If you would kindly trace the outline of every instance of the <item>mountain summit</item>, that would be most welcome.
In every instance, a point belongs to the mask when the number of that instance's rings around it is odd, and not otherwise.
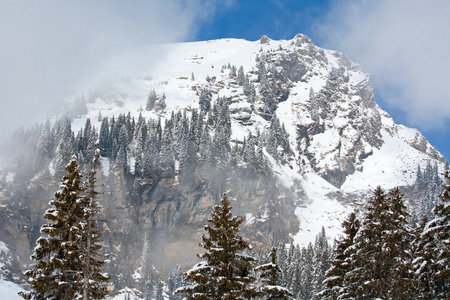
[[[1,237],[15,252],[22,264],[26,263],[42,222],[42,215],[52,194],[56,190],[62,167],[74,153],[87,167],[99,139],[102,171],[98,180],[104,185],[100,201],[104,208],[104,232],[106,248],[115,256],[109,274],[117,274],[117,286],[131,286],[143,279],[146,262],[151,261],[158,269],[171,268],[178,262],[190,263],[208,214],[224,192],[228,194],[236,213],[246,217],[243,234],[252,239],[256,247],[291,241],[306,246],[325,225],[330,240],[341,232],[340,225],[349,212],[359,207],[368,193],[379,185],[385,188],[401,187],[409,198],[411,208],[418,211],[420,204],[412,199],[426,184],[422,174],[441,174],[446,166],[445,158],[416,130],[398,124],[376,104],[369,75],[343,54],[318,47],[305,35],[298,34],[291,40],[274,41],[264,35],[258,42],[230,39],[151,46],[142,58],[142,62],[152,61],[151,67],[143,73],[98,85],[74,98],[74,105],[63,117],[18,133],[18,149],[14,165],[4,170],[1,185]]]

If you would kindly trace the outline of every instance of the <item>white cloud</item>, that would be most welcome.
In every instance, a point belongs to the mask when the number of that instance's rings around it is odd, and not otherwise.
[[[445,0],[422,1],[418,0],[397,0],[357,1],[341,0],[335,2],[326,19],[316,28],[322,40],[323,46],[343,52],[349,55],[352,60],[362,65],[365,70],[372,74],[374,85],[381,94],[385,102],[392,107],[401,111],[406,115],[408,124],[423,129],[440,129],[450,117],[450,61],[449,57],[450,49],[450,19],[448,15],[450,11],[450,2]]]
[[[212,17],[219,7],[219,1],[194,0],[133,0],[129,1],[111,0],[43,1],[0,0],[0,129],[0,142],[15,128],[21,125],[28,126],[52,113],[52,108],[62,105],[60,100],[64,94],[78,90],[109,71],[118,70],[125,73],[128,69],[152,67],[152,61],[136,61],[130,53],[139,52],[139,47],[155,43],[163,43],[187,40],[193,38],[202,23]],[[233,1],[227,0],[226,8],[233,6]]]

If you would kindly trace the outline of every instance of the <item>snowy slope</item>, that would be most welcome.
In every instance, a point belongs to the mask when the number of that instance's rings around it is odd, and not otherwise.
[[[4,281],[3,279],[0,279],[0,294],[2,299],[15,300],[23,299],[22,297],[17,294],[22,291],[23,291],[23,288],[16,284],[8,281]]]
[[[374,102],[369,76],[343,55],[333,51],[317,48],[306,36],[298,35],[292,40],[275,41],[268,39],[253,42],[234,39],[225,39],[201,42],[160,45],[157,51],[147,52],[164,54],[153,58],[158,63],[148,72],[92,88],[86,95],[89,111],[87,115],[73,121],[72,128],[76,131],[84,125],[85,118],[89,117],[95,127],[101,127],[97,117],[101,113],[102,117],[110,117],[129,112],[136,117],[141,113],[146,119],[170,116],[170,111],[186,108],[198,108],[199,89],[206,86],[213,92],[213,98],[224,96],[231,99],[232,123],[231,140],[243,140],[249,132],[264,131],[270,123],[256,112],[245,99],[241,88],[229,75],[230,69],[221,67],[230,64],[237,67],[242,66],[258,88],[256,80],[256,57],[267,54],[267,66],[281,66],[276,63],[288,60],[289,55],[299,57],[299,63],[306,70],[301,79],[289,81],[289,97],[277,104],[276,114],[286,128],[294,158],[287,167],[272,163],[281,184],[292,188],[294,178],[300,182],[309,204],[297,207],[296,214],[300,221],[300,232],[294,236],[295,242],[304,245],[311,241],[324,224],[330,236],[336,236],[340,231],[340,224],[350,209],[328,195],[338,192],[366,194],[380,184],[387,189],[397,186],[405,186],[414,183],[417,164],[425,165],[428,161],[438,162],[440,170],[444,167],[442,156],[425,141],[425,148],[413,147],[418,140],[424,139],[418,131],[397,124]],[[158,95],[164,93],[167,98],[167,111],[145,111],[147,96],[153,88]],[[313,120],[312,107],[315,100],[320,118],[318,122]],[[299,125],[312,134],[306,139],[299,137]],[[336,173],[343,174],[341,182],[332,182],[328,178]],[[250,120],[244,124],[239,120],[246,115]],[[311,99],[311,94],[315,94],[315,99]],[[255,107],[262,105],[256,101]]]

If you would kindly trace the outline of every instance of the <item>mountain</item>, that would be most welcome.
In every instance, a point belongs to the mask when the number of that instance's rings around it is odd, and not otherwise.
[[[235,214],[246,216],[243,235],[250,239],[257,250],[278,241],[307,245],[324,226],[331,241],[342,231],[340,225],[348,213],[358,209],[376,185],[388,189],[399,186],[405,193],[412,211],[425,214],[423,198],[432,183],[439,187],[440,175],[447,166],[445,158],[416,130],[397,124],[375,101],[370,76],[342,53],[319,48],[306,36],[299,34],[291,40],[274,41],[265,36],[255,42],[233,39],[151,46],[142,54],[142,64],[152,61],[146,72],[103,82],[72,98],[73,105],[61,116],[17,133],[11,147],[16,155],[14,162],[0,173],[0,238],[13,253],[8,264],[15,274],[26,268],[43,220],[42,216],[59,184],[64,165],[74,153],[86,170],[95,142],[100,139],[102,172],[97,175],[103,192],[99,200],[103,207],[102,224],[105,248],[114,257],[107,271],[112,274],[116,288],[131,286],[141,287],[153,271],[148,268],[149,263],[159,270],[172,270],[177,263],[189,265],[195,262],[203,224],[225,191],[232,200]]]

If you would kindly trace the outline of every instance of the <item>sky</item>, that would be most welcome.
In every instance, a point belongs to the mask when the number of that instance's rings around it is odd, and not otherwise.
[[[11,0],[0,0],[0,127],[0,142],[5,140],[17,126],[29,126],[44,119],[65,105],[64,97],[78,91],[86,85],[115,73],[139,67],[151,68],[152,62],[138,62],[133,59],[137,50],[147,45],[157,43],[196,41],[223,38],[241,38],[254,41],[265,35],[272,39],[291,39],[298,33],[307,34],[317,46],[343,52],[372,76],[377,103],[392,116],[396,122],[419,129],[436,148],[448,158],[450,157],[450,60],[446,58],[450,52],[450,1],[442,0],[421,1],[417,0],[221,0],[103,0],[89,1],[43,0],[39,1]]]

